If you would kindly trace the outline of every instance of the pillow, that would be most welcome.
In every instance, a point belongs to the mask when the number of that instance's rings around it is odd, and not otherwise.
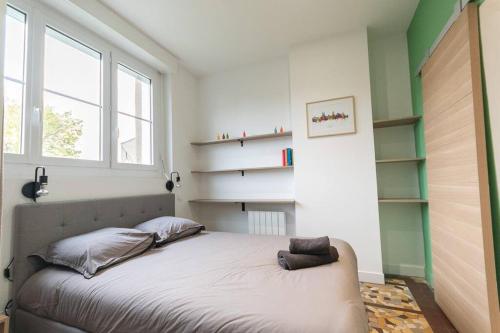
[[[99,230],[60,240],[53,243],[29,256],[32,257],[38,257],[47,263],[65,266],[74,269],[88,279],[94,276],[97,271],[140,254],[150,248],[154,240],[154,234],[133,229],[123,228],[104,228]]]
[[[183,238],[197,233],[205,229],[205,226],[188,219],[169,216],[164,216],[153,219],[137,225],[135,228],[145,232],[155,233],[155,241],[157,246]]]

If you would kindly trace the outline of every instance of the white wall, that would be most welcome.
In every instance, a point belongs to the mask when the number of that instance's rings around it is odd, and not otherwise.
[[[361,280],[383,283],[382,262],[378,211],[371,101],[367,34],[365,30],[295,47],[290,53],[290,81],[292,126],[294,134],[293,139],[295,158],[296,233],[300,236],[316,236],[327,235],[345,240],[352,245],[357,255]],[[356,121],[358,130],[357,134],[308,139],[306,129],[305,103],[350,95],[354,95],[356,100]]]
[[[170,115],[169,127],[169,152],[170,170],[174,170],[180,173],[182,187],[174,189],[176,200],[176,215],[188,218],[196,218],[196,214],[191,208],[188,201],[198,193],[198,184],[191,174],[192,165],[196,165],[197,157],[196,153],[190,143],[197,138],[199,124],[197,120],[198,100],[198,79],[193,76],[190,72],[180,65],[177,72],[169,76],[170,80],[170,89],[171,97],[170,99],[171,109],[175,111]]]
[[[2,155],[0,158],[0,184],[1,188],[0,199],[0,263],[1,267],[6,267],[4,256],[2,254],[5,241],[4,229],[2,227],[6,218],[1,208],[5,203],[6,195],[4,183],[4,175],[5,169],[3,163],[3,149],[1,149]],[[0,0],[0,72],[0,77],[4,77],[4,65],[5,23],[6,2],[4,0]],[[2,278],[0,284],[0,304],[5,304],[7,297],[7,292],[6,290],[8,286],[6,280]],[[4,106],[2,102],[0,106],[0,118],[1,120],[0,133],[4,133],[3,132]],[[0,83],[0,101],[4,101],[4,94],[3,79]],[[3,134],[0,140],[0,144],[3,148]]]
[[[486,0],[480,7],[481,38],[482,46],[482,52],[485,75],[486,88],[488,95],[488,103],[491,128],[497,180],[497,188],[500,188],[500,92],[500,60],[499,56],[500,52],[500,43],[498,37],[500,34],[500,0]]]
[[[387,119],[403,117],[412,115],[409,63],[406,34],[402,33],[383,36],[369,35],[370,70],[373,112],[374,119]],[[382,204],[379,208],[384,273],[424,277],[424,258],[423,237],[420,205]],[[417,164],[413,163],[379,164],[377,170],[378,192],[379,197],[420,197]],[[375,151],[377,159],[412,157],[416,157],[414,132],[412,126],[379,129],[375,130]]]
[[[211,140],[216,138],[217,133],[229,133],[230,137],[240,137],[245,130],[248,135],[272,133],[275,127],[283,126],[285,130],[290,130],[288,58],[278,58],[270,61],[216,74],[201,78],[200,85],[199,114],[195,121],[199,124],[198,139]],[[247,172],[244,177],[237,173],[225,174],[193,175],[199,185],[198,198],[293,198],[293,170],[279,170],[279,171]],[[269,140],[249,141],[242,147],[237,143],[198,147],[194,148],[198,157],[197,163],[193,168],[199,170],[270,166],[281,165],[281,149],[291,147],[291,138],[281,138]],[[238,232],[247,232],[247,214],[241,211],[241,207],[235,204],[223,205],[194,204],[193,207],[199,211],[199,219],[211,229]],[[289,225],[289,232],[293,233],[293,223],[294,217],[292,205],[254,205],[247,205],[247,210],[279,210],[287,212],[287,221]]]

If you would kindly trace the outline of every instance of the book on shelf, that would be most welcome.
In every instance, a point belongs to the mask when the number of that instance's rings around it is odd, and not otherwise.
[[[293,166],[293,149],[289,148],[287,148],[282,150],[282,163],[283,167],[289,166]]]
[[[293,150],[291,148],[287,148],[287,164],[288,166],[292,166],[293,164]]]

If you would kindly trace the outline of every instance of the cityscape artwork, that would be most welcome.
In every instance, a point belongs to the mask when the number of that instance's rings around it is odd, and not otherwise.
[[[355,108],[355,101],[354,96],[349,96],[347,97],[337,98],[321,101],[307,103],[306,107],[307,115],[307,129],[309,138],[356,133]]]

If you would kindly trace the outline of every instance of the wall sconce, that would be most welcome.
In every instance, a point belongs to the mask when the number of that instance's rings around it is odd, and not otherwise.
[[[35,181],[27,183],[22,187],[22,194],[26,197],[31,199],[36,203],[37,198],[41,196],[45,196],[49,194],[49,191],[47,190],[48,182],[48,177],[46,174],[46,169],[42,166],[38,166],[35,170]],[[39,168],[43,170],[42,175],[38,178],[38,172]]]
[[[168,181],[167,179],[166,185],[166,189],[171,193],[174,187],[174,174],[176,174],[175,181],[175,187],[179,188],[180,186],[181,188],[181,179],[179,173],[176,171],[174,171],[170,173],[170,177]]]

